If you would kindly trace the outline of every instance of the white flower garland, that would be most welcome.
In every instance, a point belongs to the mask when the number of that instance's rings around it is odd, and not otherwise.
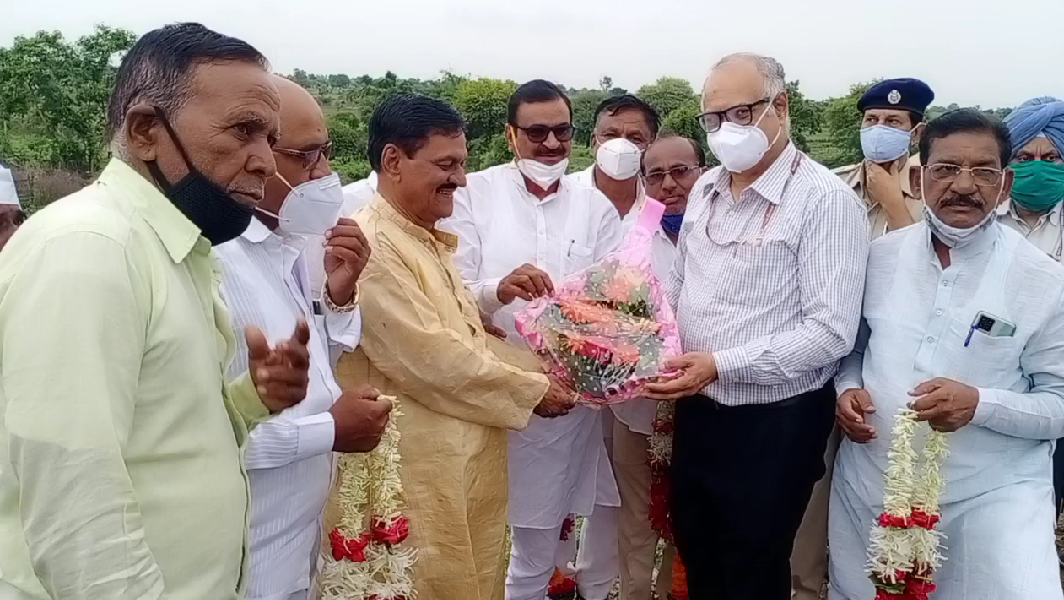
[[[322,600],[414,600],[416,593],[413,584],[413,566],[416,560],[416,549],[399,546],[409,533],[409,521],[403,513],[403,490],[399,470],[400,464],[399,443],[401,436],[396,423],[401,414],[396,398],[389,398],[394,406],[379,446],[368,454],[344,454],[338,459],[339,481],[335,493],[341,516],[338,524],[329,534],[331,552],[323,552],[324,563],[319,576]]]
[[[943,534],[934,528],[940,519],[939,501],[943,490],[942,465],[948,453],[946,435],[929,428],[922,456],[918,456],[912,445],[919,425],[916,419],[916,411],[903,407],[895,417],[884,485],[884,511],[879,515],[870,535],[867,568],[877,589],[877,600],[890,598],[925,599],[934,588],[933,573],[945,559],[942,553]]]

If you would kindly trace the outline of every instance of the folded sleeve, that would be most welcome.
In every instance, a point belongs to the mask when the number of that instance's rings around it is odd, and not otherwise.
[[[118,241],[92,232],[69,232],[48,241],[29,254],[0,301],[0,332],[3,405],[8,451],[20,500],[18,508],[34,572],[51,598],[67,600],[139,600],[161,598],[165,594],[162,574],[146,541],[138,502],[123,456],[132,426],[149,309],[148,287]]]
[[[369,263],[363,275],[361,305],[364,323],[361,347],[375,368],[399,386],[403,392],[431,409],[454,418],[491,427],[521,429],[526,426],[532,410],[546,393],[549,384],[543,374],[524,371],[501,360],[483,345],[475,344],[467,332],[461,333],[444,325],[433,300],[423,288],[412,267],[416,262],[407,263],[399,246],[378,232]],[[474,335],[486,335],[478,326]]]

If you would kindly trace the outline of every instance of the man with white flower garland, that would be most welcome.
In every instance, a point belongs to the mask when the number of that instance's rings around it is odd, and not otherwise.
[[[912,189],[921,189],[926,203],[923,221],[875,240],[870,250],[861,327],[854,352],[843,360],[837,378],[837,419],[846,436],[837,457],[830,506],[830,600],[862,600],[878,597],[865,568],[870,529],[884,506],[884,482],[890,461],[891,426],[898,411],[909,406],[936,431],[948,432],[949,455],[942,468],[941,520],[937,527],[946,537],[945,561],[934,575],[935,600],[1022,600],[1063,599],[1052,531],[1054,516],[1051,457],[1054,440],[1064,435],[1064,268],[995,219],[995,206],[1009,195],[1014,176],[1007,166],[1012,153],[1007,129],[977,110],[953,111],[929,123],[920,144],[921,168],[910,171]],[[926,434],[917,434],[913,447],[920,455]]]

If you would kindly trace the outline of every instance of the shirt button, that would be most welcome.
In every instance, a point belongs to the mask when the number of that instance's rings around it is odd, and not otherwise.
[[[927,342],[932,343],[934,342],[935,338],[932,336],[928,336],[926,339]]]
[[[942,285],[944,286],[942,287],[949,287],[950,283],[948,280],[947,281],[943,281]]]
[[[935,311],[936,316],[942,316],[944,311],[941,309],[939,309]]]

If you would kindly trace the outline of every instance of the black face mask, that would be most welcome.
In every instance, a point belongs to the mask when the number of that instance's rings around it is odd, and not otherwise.
[[[171,184],[162,173],[155,161],[146,163],[150,173],[167,198],[194,224],[199,228],[203,236],[214,246],[221,244],[236,238],[246,230],[252,218],[254,210],[233,200],[225,190],[208,179],[191,163],[181,142],[173,130],[163,110],[156,106],[155,111],[182,157],[188,169],[188,174],[175,184]]]

